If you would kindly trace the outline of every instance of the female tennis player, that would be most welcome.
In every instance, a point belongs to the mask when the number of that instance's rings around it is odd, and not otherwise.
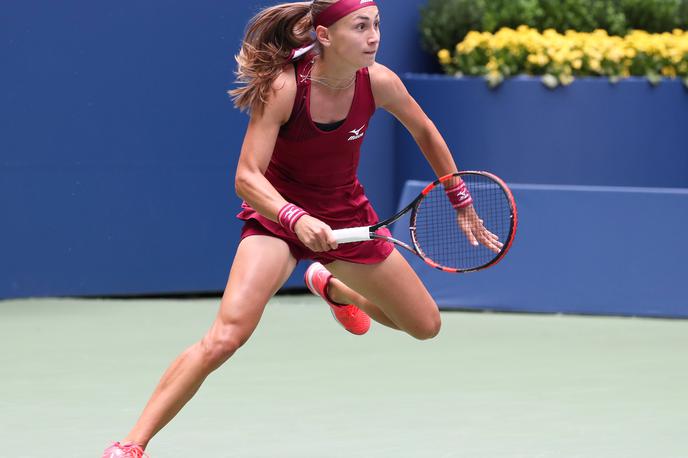
[[[369,121],[377,107],[385,109],[401,121],[411,133],[438,177],[458,170],[440,133],[405,89],[397,75],[374,60],[380,44],[379,15],[375,0],[317,0],[277,5],[260,11],[249,23],[241,51],[237,57],[239,88],[230,92],[237,107],[251,113],[236,172],[236,192],[245,201],[238,216],[245,223],[218,314],[205,337],[182,353],[167,369],[130,434],[104,451],[103,458],[130,457],[141,458],[151,438],[169,422],[197,391],[206,377],[235,353],[251,336],[269,299],[276,293],[301,259],[315,260],[306,273],[306,283],[312,292],[326,300],[339,324],[356,335],[368,332],[371,317],[379,323],[405,332],[418,339],[430,339],[440,331],[440,315],[436,304],[414,271],[390,243],[381,240],[338,245],[331,230],[373,224],[379,220],[356,176],[360,146],[369,127]],[[449,197],[470,241],[498,250],[501,243],[485,229],[473,209],[469,193],[458,184]]]

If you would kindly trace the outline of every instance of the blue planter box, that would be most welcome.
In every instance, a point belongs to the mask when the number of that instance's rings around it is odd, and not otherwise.
[[[441,131],[461,168],[490,170],[513,182],[530,183],[655,187],[688,187],[688,91],[679,80],[665,80],[655,87],[642,78],[632,78],[612,85],[606,78],[578,78],[572,85],[551,90],[544,86],[539,78],[519,77],[508,80],[495,89],[490,89],[483,78],[455,78],[446,76],[407,74],[403,80],[412,94]],[[400,127],[397,131],[397,189],[401,189],[406,179],[431,179],[433,175],[406,130]]]
[[[519,225],[514,243],[510,251],[500,263],[483,271],[457,275],[444,273],[425,265],[423,261],[410,254],[407,258],[440,306],[445,309],[471,309],[547,313],[561,313],[688,318],[688,285],[686,281],[685,260],[688,256],[688,244],[672,241],[683,239],[688,222],[688,189],[511,184],[519,211]],[[408,181],[404,189],[400,203],[415,197],[425,186],[426,182]],[[394,236],[404,240],[409,240],[408,228],[398,224],[394,229]],[[638,207],[643,209],[641,218],[636,216]]]

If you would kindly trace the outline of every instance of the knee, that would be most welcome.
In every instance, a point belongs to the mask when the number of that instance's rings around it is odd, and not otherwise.
[[[235,329],[228,329],[220,332],[210,333],[203,338],[199,344],[201,349],[201,353],[204,364],[214,370],[227,360],[248,340],[248,336],[243,335]]]
[[[421,340],[427,340],[431,339],[435,337],[439,334],[441,327],[441,319],[439,313],[432,316],[425,319],[421,322],[417,323],[413,330],[410,334],[415,338]]]

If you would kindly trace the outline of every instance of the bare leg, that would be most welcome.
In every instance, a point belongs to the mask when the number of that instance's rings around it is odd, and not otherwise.
[[[399,330],[399,328],[382,310],[366,298],[349,287],[336,277],[332,277],[328,285],[328,289],[327,293],[331,300],[340,304],[352,304],[363,310],[373,319],[377,322],[391,328]]]
[[[418,339],[428,339],[437,335],[440,329],[441,321],[438,307],[419,278],[400,253],[395,250],[386,260],[378,264],[364,265],[341,261],[336,261],[328,264],[326,268],[350,289],[365,298],[360,304],[362,309],[368,312],[367,304],[371,304],[398,328]],[[332,292],[337,297],[338,288],[336,282]],[[343,288],[340,292],[347,293]]]
[[[240,244],[235,257],[217,317],[206,335],[176,358],[164,374],[134,427],[122,443],[132,442],[145,447],[153,436],[168,423],[195,394],[207,376],[233,355],[236,350],[246,342],[256,327],[269,300],[289,276],[296,263],[285,243],[277,238],[261,236],[252,236],[244,239]]]

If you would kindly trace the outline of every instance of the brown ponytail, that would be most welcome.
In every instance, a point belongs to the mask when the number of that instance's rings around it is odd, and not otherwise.
[[[263,10],[251,19],[247,27],[241,50],[235,57],[237,63],[236,80],[241,86],[228,92],[236,107],[243,111],[262,113],[263,108],[269,97],[273,82],[290,59],[292,50],[305,46],[313,42],[311,34],[313,30],[312,18],[337,0],[316,0],[312,2],[297,2],[280,4]]]

